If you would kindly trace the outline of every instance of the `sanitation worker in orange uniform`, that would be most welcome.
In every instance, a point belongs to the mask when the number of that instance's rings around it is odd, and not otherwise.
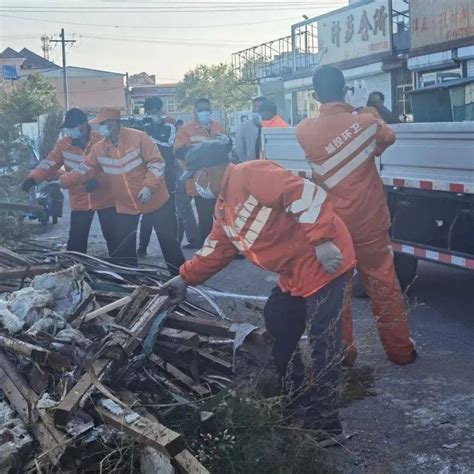
[[[106,175],[110,183],[117,213],[115,223],[117,246],[114,256],[122,262],[133,266],[137,266],[136,240],[137,228],[140,214],[153,214],[151,219],[156,232],[160,237],[161,248],[170,272],[174,275],[185,259],[169,223],[170,215],[164,204],[169,200],[169,194],[164,179],[165,163],[156,145],[144,132],[121,126],[119,109],[111,107],[103,107],[94,121],[99,124],[99,132],[104,138],[94,145],[83,163],[73,170],[59,177],[65,188],[84,183],[102,173]]]
[[[116,247],[115,234],[115,201],[112,195],[110,185],[105,175],[101,174],[87,185],[79,184],[70,188],[69,193],[71,211],[68,243],[67,250],[87,253],[88,237],[94,215],[97,211],[102,232],[107,244],[109,256],[113,256]],[[62,167],[67,171],[72,171],[84,162],[87,155],[95,144],[103,139],[98,133],[92,132],[86,115],[81,109],[71,108],[66,114],[61,128],[66,136],[58,140],[52,151],[37,166],[29,175],[22,185],[23,190],[28,191],[34,186],[40,183],[54,178]]]
[[[349,233],[341,219],[335,215],[324,190],[310,181],[297,177],[270,161],[258,160],[235,165],[228,162],[228,147],[217,139],[199,144],[186,154],[186,170],[181,179],[195,178],[197,192],[205,199],[217,199],[215,211],[216,221],[203,247],[192,259],[181,266],[179,275],[163,286],[177,301],[185,297],[187,285],[200,285],[221,270],[239,254],[243,255],[254,264],[279,275],[278,289],[288,295],[289,312],[266,315],[266,326],[275,339],[273,353],[280,376],[286,377],[293,389],[303,387],[302,361],[297,353],[293,355],[292,370],[287,373],[288,364],[305,328],[309,326],[312,360],[308,388],[301,397],[304,402],[304,421],[306,428],[321,430],[331,435],[338,435],[343,431],[338,417],[337,387],[339,383],[342,354],[341,329],[344,294],[355,263],[353,247]],[[292,301],[298,308],[302,301],[306,311],[303,319],[292,319],[291,314]]]
[[[391,361],[398,364],[408,364],[416,359],[415,345],[410,338],[406,307],[395,271],[391,241],[389,236],[390,216],[380,177],[377,171],[374,159],[395,141],[395,135],[387,125],[373,114],[362,110],[359,114],[352,106],[345,103],[345,82],[341,70],[328,66],[322,66],[315,69],[313,76],[313,83],[316,99],[321,103],[320,116],[306,119],[297,126],[297,138],[304,151],[312,169],[314,182],[325,189],[337,215],[342,218],[351,234],[356,252],[357,268],[361,276],[361,281],[370,298],[379,333],[385,352]],[[352,319],[348,303],[346,310],[343,335],[344,342],[349,348],[346,358],[348,363],[354,363],[356,352],[352,336]]]
[[[288,128],[289,126],[287,122],[277,113],[277,108],[276,104],[272,101],[266,99],[259,104],[258,112],[261,118],[261,128]]]

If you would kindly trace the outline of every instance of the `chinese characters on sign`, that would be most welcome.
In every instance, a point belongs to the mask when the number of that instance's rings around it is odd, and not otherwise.
[[[422,47],[444,43],[455,40],[474,36],[474,0],[410,0],[411,22],[411,48],[414,49]]]
[[[339,13],[328,15],[318,21],[319,49],[325,52],[321,63],[333,63],[365,56],[380,52],[387,52],[391,50],[390,29],[389,0],[376,0],[372,3],[351,8]]]

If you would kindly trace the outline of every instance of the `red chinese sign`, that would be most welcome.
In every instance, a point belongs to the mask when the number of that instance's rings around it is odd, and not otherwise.
[[[470,37],[474,37],[474,0],[410,0],[411,36],[411,48],[416,49],[422,47],[445,43],[451,41]]]

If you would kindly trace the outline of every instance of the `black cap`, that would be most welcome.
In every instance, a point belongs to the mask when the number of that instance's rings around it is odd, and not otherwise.
[[[154,110],[161,110],[163,106],[163,101],[158,97],[150,97],[146,99],[144,103],[144,107],[145,111]]]
[[[222,165],[229,163],[229,153],[232,147],[232,142],[230,138],[224,135],[222,135],[219,139],[207,140],[196,145],[187,152],[185,157],[186,171],[181,175],[180,180],[184,181],[191,178],[198,170],[215,166]]]
[[[86,114],[82,110],[78,108],[70,108],[65,115],[64,121],[60,128],[74,128],[88,121]]]

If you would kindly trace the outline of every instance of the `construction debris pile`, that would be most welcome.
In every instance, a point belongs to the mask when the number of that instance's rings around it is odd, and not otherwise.
[[[128,269],[78,254],[42,252],[16,253],[0,246],[0,437],[2,448],[0,455],[0,472],[63,472],[110,472],[117,447],[135,443],[142,445],[138,471],[200,473],[208,472],[188,448],[183,435],[161,424],[159,407],[170,409],[181,406],[197,411],[203,422],[213,414],[203,411],[199,403],[228,388],[232,382],[237,356],[260,361],[268,356],[269,338],[265,330],[248,324],[235,324],[218,318],[213,312],[187,302],[175,307],[166,295],[160,295],[159,285],[164,279],[158,269]]]

